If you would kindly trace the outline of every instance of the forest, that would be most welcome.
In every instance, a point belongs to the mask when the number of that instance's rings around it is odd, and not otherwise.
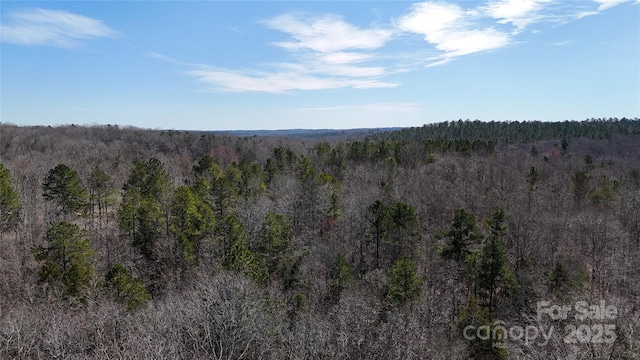
[[[453,121],[383,132],[319,137],[241,136],[208,132],[142,129],[112,125],[21,126],[0,124],[0,359],[622,359],[640,359],[640,119],[590,119],[560,122],[505,122]]]

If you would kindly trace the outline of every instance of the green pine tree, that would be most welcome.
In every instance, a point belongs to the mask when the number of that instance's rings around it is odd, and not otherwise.
[[[255,253],[249,249],[245,241],[240,239],[235,242],[231,248],[230,253],[226,261],[226,265],[229,269],[242,272],[256,282],[261,283],[268,279],[269,274],[267,268],[261,258]]]
[[[369,206],[366,217],[370,225],[370,234],[375,245],[375,250],[374,254],[375,258],[375,267],[376,269],[380,267],[381,250],[382,245],[387,239],[392,222],[391,210],[385,204],[378,200],[376,200],[373,204]]]
[[[479,292],[482,298],[484,299],[490,313],[494,309],[497,295],[508,296],[510,291],[517,289],[517,285],[514,274],[508,262],[506,248],[503,238],[506,233],[506,215],[503,209],[496,207],[489,218],[485,220],[485,225],[489,231],[489,235],[482,246],[479,259],[477,276]]]
[[[530,170],[526,176],[526,180],[528,185],[527,189],[528,203],[528,207],[530,210],[534,190],[536,189],[536,186],[540,179],[540,175],[539,171],[534,167],[536,166],[531,166]]]
[[[460,311],[458,328],[468,343],[468,359],[493,360],[507,359],[508,355],[507,351],[503,345],[506,334],[500,329],[498,329],[495,323],[491,323],[487,309],[482,308],[478,303],[474,296],[471,296],[467,305]],[[480,334],[483,338],[478,338],[478,329],[481,329]]]
[[[157,259],[156,244],[157,240],[164,235],[169,235],[169,221],[172,192],[170,179],[162,163],[158,159],[152,158],[147,163],[136,161],[133,169],[124,187],[124,192],[118,213],[118,217],[121,228],[127,231],[130,235],[133,245],[146,260],[153,261]]]
[[[41,262],[42,266],[39,273],[41,280],[61,288],[66,296],[74,297],[82,299],[86,296],[86,292],[89,288],[94,275],[94,269],[92,263],[96,257],[95,252],[91,249],[89,240],[77,225],[64,222],[60,222],[51,226],[46,233],[47,246],[34,248],[33,252],[37,261]]]
[[[334,263],[330,271],[329,278],[329,290],[330,296],[332,301],[336,301],[339,299],[340,295],[345,288],[353,279],[353,272],[346,259],[342,254],[338,254]]]
[[[262,241],[260,245],[260,251],[266,262],[270,274],[274,273],[278,268],[282,260],[291,255],[293,251],[293,234],[292,225],[289,219],[285,215],[268,212],[262,226]]]
[[[56,206],[58,214],[68,215],[85,211],[87,204],[87,196],[86,191],[76,171],[73,170],[64,164],[59,164],[48,172],[48,174],[42,184],[43,196],[47,201],[51,201]]]
[[[449,229],[440,231],[436,236],[448,240],[442,252],[442,256],[446,259],[451,259],[460,262],[465,260],[470,251],[470,246],[474,243],[478,242],[482,237],[477,228],[476,220],[474,216],[463,209],[456,209],[453,214],[452,222]]]
[[[120,263],[115,263],[105,276],[105,287],[109,290],[115,301],[125,305],[131,310],[134,310],[147,304],[151,297],[148,291],[140,279],[131,275],[131,273]]]
[[[574,187],[574,201],[577,206],[582,206],[588,197],[591,190],[590,187],[590,182],[591,178],[586,172],[578,171],[573,174],[572,179]]]
[[[395,206],[391,210],[391,232],[392,242],[398,250],[399,257],[408,257],[413,260],[417,260],[418,246],[421,234],[421,224],[414,209],[409,204],[402,202],[397,202]]]
[[[5,232],[14,228],[17,226],[20,214],[21,206],[18,193],[13,186],[10,171],[0,162],[0,235]]]
[[[111,177],[100,168],[96,166],[92,171],[88,181],[89,199],[89,204],[92,217],[97,206],[98,210],[98,216],[100,217],[107,212],[107,207],[113,205],[115,201],[115,190],[112,185]]]
[[[198,197],[193,189],[187,186],[181,186],[175,189],[171,209],[171,222],[170,227],[172,232],[177,238],[180,246],[182,258],[188,266],[194,266],[198,264],[200,255],[201,241],[213,233],[215,222],[213,211],[202,199]]]
[[[264,262],[259,255],[250,249],[247,244],[247,240],[249,236],[243,225],[235,215],[229,215],[217,224],[216,233],[222,245],[223,259],[223,266],[228,269],[238,271],[243,273],[257,282],[265,282],[268,278],[268,269]]]
[[[421,282],[420,277],[417,276],[415,264],[410,258],[404,257],[395,261],[388,270],[388,290],[386,298],[390,303],[407,304],[413,303],[420,300]]]

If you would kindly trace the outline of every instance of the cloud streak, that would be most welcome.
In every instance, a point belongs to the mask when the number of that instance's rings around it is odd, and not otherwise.
[[[630,0],[594,0],[595,2],[599,4],[598,11],[599,12],[613,7],[629,1]],[[640,1],[637,1],[637,3],[640,2]]]
[[[425,2],[413,5],[410,13],[399,20],[398,27],[401,31],[422,35],[425,41],[434,45],[436,49],[441,50],[444,54],[427,60],[433,61],[430,65],[439,65],[447,62],[453,58],[478,52],[496,49],[509,45],[511,41],[509,34],[490,27],[483,27],[473,22],[474,12],[465,11],[456,4],[448,3]]]
[[[317,107],[301,108],[295,109],[296,111],[311,112],[322,112],[345,111],[357,111],[380,112],[412,113],[420,110],[419,104],[413,103],[373,103],[369,104],[351,105],[339,106]]]
[[[371,50],[379,48],[392,37],[392,31],[384,29],[360,29],[344,21],[340,16],[329,14],[317,17],[308,17],[301,14],[287,13],[262,22],[273,29],[289,34],[292,39],[288,41],[275,42],[272,44],[291,50],[309,50],[320,53],[333,53],[348,50]]]
[[[290,55],[286,62],[265,64],[257,64],[251,69],[228,69],[199,64],[187,64],[160,54],[149,53],[150,56],[190,68],[184,72],[206,86],[206,91],[217,92],[259,92],[280,94],[298,91],[311,91],[348,88],[359,89],[394,88],[401,84],[385,80],[394,74],[425,66],[430,67],[445,64],[458,57],[501,49],[517,43],[517,36],[533,25],[543,23],[563,24],[589,15],[593,15],[630,0],[595,0],[577,5],[549,0],[488,0],[471,8],[463,8],[458,3],[442,1],[427,1],[412,4],[403,16],[392,20],[385,26],[358,27],[347,22],[340,16],[335,14],[316,15],[291,12],[258,22],[285,35],[284,39],[273,41],[267,44],[283,50]],[[421,36],[425,43],[424,47],[392,55],[383,53],[382,48],[397,38],[413,35]],[[571,40],[554,43],[559,46],[568,44]],[[589,3],[594,9],[588,9]]]
[[[95,38],[110,37],[118,36],[118,32],[105,25],[99,20],[65,11],[41,9],[33,9],[14,12],[8,15],[9,23],[0,25],[1,41],[7,43],[29,46],[47,46],[65,48],[70,48],[82,45],[84,41]]]
[[[514,34],[522,31],[525,27],[542,19],[541,12],[552,0],[492,0],[485,6],[481,7],[481,12],[485,15],[492,18],[497,19],[499,24],[512,24],[517,28]]]
[[[208,91],[215,92],[261,92],[278,94],[295,91],[323,90],[344,88],[365,89],[395,87],[399,84],[370,79],[356,79],[349,77],[329,77],[313,75],[291,71],[283,71],[275,73],[207,68],[188,70],[186,73],[201,82],[209,85]]]
[[[287,39],[269,44],[281,48],[291,54],[293,61],[274,64],[264,64],[258,69],[229,69],[201,66],[185,72],[207,86],[207,90],[215,92],[256,92],[277,93],[348,88],[359,89],[389,88],[398,86],[397,83],[379,80],[393,72],[382,66],[376,65],[377,57],[375,52],[393,37],[393,30],[376,28],[361,29],[344,21],[340,16],[332,14],[316,16],[300,13],[288,13],[269,19],[260,21],[263,25],[288,35]]]
[[[591,4],[598,6],[594,10],[584,11],[585,2],[574,5],[569,2],[560,2],[552,0],[490,0],[471,9],[464,9],[455,2],[427,1],[413,4],[409,12],[396,22],[399,32],[420,34],[427,43],[433,45],[442,54],[425,59],[428,67],[445,64],[457,57],[482,52],[495,50],[509,46],[517,42],[516,36],[532,25],[545,22],[557,24],[563,24],[586,16],[595,15],[610,8],[633,0],[592,0]]]

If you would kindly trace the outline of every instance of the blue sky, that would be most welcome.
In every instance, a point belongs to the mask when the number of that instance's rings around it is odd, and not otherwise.
[[[504,0],[460,1],[447,0],[422,2],[384,1],[186,1],[42,1],[1,1],[1,66],[1,122],[23,125],[114,124],[151,128],[217,130],[241,129],[340,128],[411,126],[457,119],[504,120],[581,120],[594,117],[640,117],[640,0]]]

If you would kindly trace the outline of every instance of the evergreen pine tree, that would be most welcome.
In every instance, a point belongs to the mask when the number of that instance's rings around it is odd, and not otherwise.
[[[18,223],[21,207],[19,200],[19,195],[12,185],[10,171],[0,162],[0,235],[4,232],[12,229],[16,227]]]
[[[58,213],[65,215],[69,215],[75,213],[80,212],[85,210],[87,205],[87,196],[86,191],[76,171],[73,170],[64,164],[59,164],[48,172],[48,174],[42,184],[43,196],[45,200],[50,201],[55,204]]]

